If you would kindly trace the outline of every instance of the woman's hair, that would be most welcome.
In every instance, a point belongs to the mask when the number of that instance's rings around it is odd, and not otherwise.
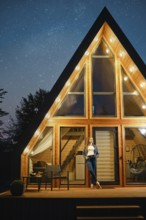
[[[85,148],[87,148],[89,144],[89,140],[92,138],[93,139],[93,137],[91,135],[89,138],[88,136],[85,140]],[[94,141],[95,140],[93,140],[93,141]]]
[[[88,139],[88,143],[90,139],[93,139],[93,137],[89,137]]]

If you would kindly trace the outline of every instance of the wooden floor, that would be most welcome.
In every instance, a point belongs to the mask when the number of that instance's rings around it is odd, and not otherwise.
[[[46,190],[45,189],[41,189],[38,193],[37,188],[28,188],[24,193],[22,196],[22,197],[27,198],[146,198],[146,187],[118,187],[116,188],[107,188],[99,189],[93,188],[95,189],[85,188],[71,188],[68,190],[65,188],[57,189],[59,188],[53,188],[53,191],[50,190],[50,188]],[[9,191],[7,191],[5,192],[0,194],[0,197],[11,197],[11,195]]]

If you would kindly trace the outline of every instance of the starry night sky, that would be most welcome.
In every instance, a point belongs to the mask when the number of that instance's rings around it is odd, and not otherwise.
[[[83,0],[1,0],[0,3],[0,88],[2,88],[8,92],[5,96],[1,108],[9,113],[14,119],[14,113],[16,108],[20,103],[22,97],[27,97],[29,93],[36,94],[34,93],[41,88],[50,91],[53,86],[67,64],[96,19],[104,7],[106,6],[109,11],[140,56],[146,64],[146,0],[90,0],[91,1]],[[5,125],[8,123],[9,116],[3,118]]]

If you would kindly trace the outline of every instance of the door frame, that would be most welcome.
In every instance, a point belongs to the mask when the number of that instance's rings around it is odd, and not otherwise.
[[[120,165],[122,156],[118,156],[122,153],[119,152],[121,152],[119,148],[119,126],[101,126],[97,125],[99,126],[94,125],[93,127],[92,125],[90,129],[91,137],[92,135],[95,141],[95,132],[98,131],[114,131],[114,162],[115,166],[114,167],[115,177],[115,181],[101,181],[102,186],[103,185],[107,185],[112,186],[114,185],[119,186],[121,185],[121,180],[120,182],[121,178],[120,179],[121,175],[121,171],[123,170],[120,169],[121,165]]]

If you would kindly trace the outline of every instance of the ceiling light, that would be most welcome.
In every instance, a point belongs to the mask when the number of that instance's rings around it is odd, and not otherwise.
[[[139,95],[138,91],[135,90],[133,93],[135,95]]]
[[[127,81],[128,80],[128,76],[125,76],[124,79],[124,81]]]
[[[111,51],[107,48],[106,51],[107,54]]]
[[[142,106],[142,109],[146,109],[146,105],[144,103]]]

